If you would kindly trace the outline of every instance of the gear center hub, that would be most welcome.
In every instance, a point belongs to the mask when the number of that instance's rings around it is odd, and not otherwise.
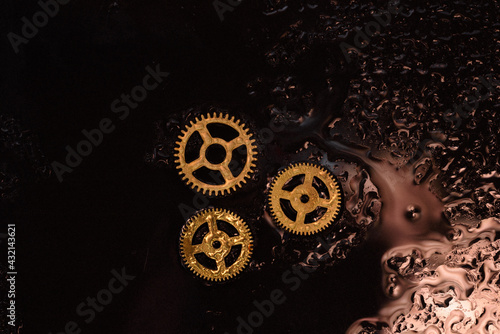
[[[204,241],[208,247],[206,255],[214,259],[220,256],[225,257],[230,253],[231,247],[229,244],[229,237],[224,232],[218,231],[213,234],[207,234]]]
[[[292,206],[297,210],[304,211],[308,213],[316,209],[319,196],[315,189],[311,186],[302,185],[297,187],[293,192]]]

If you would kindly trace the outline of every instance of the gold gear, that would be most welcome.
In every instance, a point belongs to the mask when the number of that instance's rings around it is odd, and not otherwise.
[[[245,268],[249,261],[253,250],[253,241],[251,233],[246,223],[237,215],[229,211],[221,209],[205,209],[200,212],[189,219],[184,226],[181,233],[180,244],[181,256],[184,264],[195,274],[204,279],[212,281],[224,281],[237,275]],[[237,246],[242,245],[238,255]],[[203,257],[196,257],[197,254],[204,255]],[[222,225],[221,221],[226,223]]]
[[[307,235],[316,233],[325,229],[338,217],[343,201],[342,190],[340,184],[333,174],[324,167],[310,163],[294,163],[278,173],[271,184],[268,196],[269,208],[272,216],[279,226],[292,233],[302,235]]]
[[[247,178],[252,174],[254,170],[257,152],[254,143],[255,141],[249,131],[241,121],[226,114],[219,114],[213,113],[213,115],[203,115],[195,120],[190,122],[182,132],[176,144],[175,151],[177,168],[184,181],[192,188],[204,194],[213,195],[221,195],[228,194],[240,187],[245,183]],[[207,127],[209,124],[222,124],[228,126],[237,131],[238,135],[237,137],[229,141],[212,136]],[[193,161],[187,163],[185,153],[187,144],[192,135],[198,132],[203,142],[199,150],[199,156]],[[229,166],[233,155],[233,151],[244,145],[246,149],[246,160],[237,176],[234,175]],[[209,170],[218,171],[224,180],[224,184],[213,184],[209,183],[205,180],[201,180],[193,174],[202,167],[208,168]],[[212,145],[221,145],[226,153],[223,161],[219,163],[213,163],[208,160],[207,155],[207,149]]]

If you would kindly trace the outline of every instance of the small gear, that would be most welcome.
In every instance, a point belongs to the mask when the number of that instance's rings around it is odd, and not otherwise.
[[[279,226],[292,233],[302,235],[307,235],[316,233],[325,229],[339,216],[340,210],[343,204],[343,196],[341,187],[339,182],[333,174],[322,166],[310,163],[295,163],[290,165],[280,172],[274,179],[270,187],[268,198],[269,208],[272,216]]]
[[[237,275],[245,268],[249,261],[253,250],[253,239],[250,231],[246,223],[237,215],[229,211],[221,209],[205,209],[189,219],[184,226],[181,233],[180,242],[180,249],[183,262],[189,269],[201,278],[212,281],[223,281],[231,278]]]
[[[176,161],[179,172],[185,182],[194,189],[204,194],[218,196],[228,194],[242,186],[254,171],[257,152],[254,140],[245,125],[239,120],[226,114],[219,114],[213,113],[213,115],[203,115],[190,123],[182,132],[176,144],[175,151]]]

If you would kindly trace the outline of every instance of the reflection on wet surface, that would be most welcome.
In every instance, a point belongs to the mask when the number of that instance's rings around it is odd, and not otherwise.
[[[342,183],[346,204],[342,221],[323,235],[330,246],[327,267],[341,260],[349,261],[349,252],[369,238],[384,252],[380,261],[385,299],[377,315],[368,314],[350,327],[349,333],[414,333],[467,332],[492,333],[500,331],[499,296],[500,254],[498,237],[500,232],[499,158],[498,115],[500,86],[498,80],[499,53],[498,5],[493,2],[474,4],[456,1],[451,4],[410,2],[400,5],[401,11],[366,41],[362,48],[350,49],[347,57],[340,47],[342,41],[354,46],[357,31],[374,21],[373,13],[381,9],[370,5],[312,4],[296,7],[287,1],[273,1],[264,10],[264,14],[273,16],[288,11],[303,13],[263,52],[271,74],[261,75],[249,81],[247,87],[250,101],[262,109],[250,117],[265,125],[271,122],[281,127],[274,134],[274,141],[265,146],[260,175],[271,177],[277,168],[293,161],[315,161],[329,167]],[[280,241],[273,248],[274,260],[314,266],[310,259],[326,257],[320,244],[301,244],[280,231]],[[264,48],[265,43],[260,39],[267,31],[249,31],[252,47]],[[171,163],[168,156],[155,149],[147,160],[157,163]],[[174,129],[181,120],[172,119],[159,127],[166,129],[159,141],[166,143],[168,129]],[[272,225],[267,214],[260,218]],[[261,262],[255,271],[266,266]]]

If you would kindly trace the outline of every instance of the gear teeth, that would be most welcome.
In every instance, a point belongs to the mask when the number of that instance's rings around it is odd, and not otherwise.
[[[302,163],[293,163],[280,170],[270,183],[268,194],[268,209],[275,222],[283,229],[291,233],[299,235],[311,235],[323,231],[335,221],[339,218],[339,214],[343,203],[343,199],[340,182],[336,178],[330,171],[323,166],[313,163],[306,162]],[[292,220],[282,208],[280,204],[281,195],[293,196],[293,191],[284,193],[282,189],[286,182],[292,178],[302,174],[307,175],[311,174],[315,177],[320,179],[327,188],[330,198],[335,197],[336,199],[329,202],[327,206],[319,200],[324,197],[318,197],[318,191],[312,185],[302,184],[295,188],[301,187],[301,193],[297,195],[303,194],[303,191],[310,192],[317,192],[311,198],[317,198],[318,203],[312,203],[309,207],[305,204],[292,204],[296,212],[304,212],[304,216],[315,211],[318,207],[322,207],[327,210],[323,215],[313,222],[309,224]]]

